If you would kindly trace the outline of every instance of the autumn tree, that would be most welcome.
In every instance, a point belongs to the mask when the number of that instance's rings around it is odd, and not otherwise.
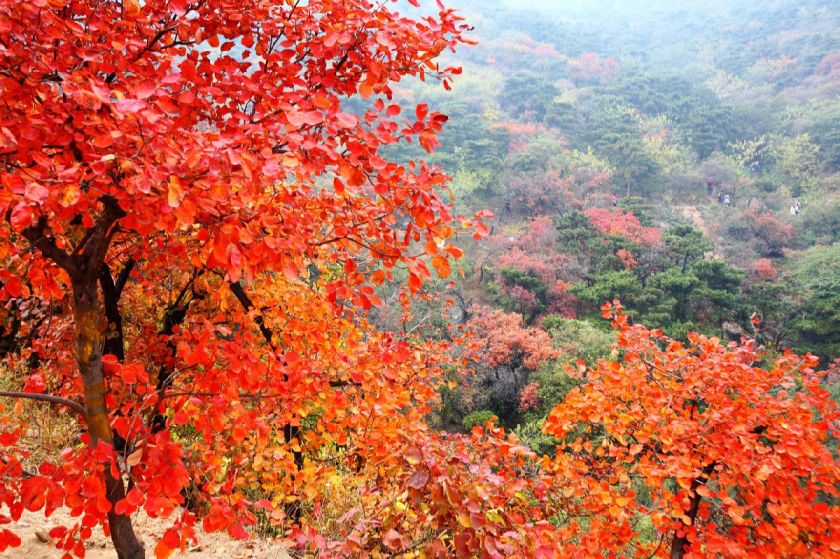
[[[763,367],[763,357],[753,341],[725,346],[717,339],[690,333],[687,344],[669,339],[659,331],[630,324],[619,303],[604,306],[604,315],[612,319],[623,357],[619,360],[602,360],[581,372],[582,386],[573,390],[546,420],[544,430],[561,441],[553,467],[556,474],[569,481],[561,492],[565,502],[565,524],[558,530],[569,543],[568,557],[602,557],[604,552],[636,557],[735,557],[786,556],[835,557],[839,551],[835,527],[840,516],[838,463],[828,446],[829,436],[838,436],[838,409],[820,383],[815,357],[785,353]],[[653,526],[653,536],[639,530],[645,523]]]
[[[543,330],[525,325],[522,315],[479,307],[472,310],[473,317],[465,326],[470,341],[466,349],[466,355],[475,372],[469,379],[471,387],[463,407],[474,410],[490,409],[504,421],[512,419],[516,414],[521,390],[528,384],[530,374],[548,360],[556,357],[558,353],[553,349],[550,336]]]
[[[372,331],[359,312],[379,303],[372,285],[389,280],[395,268],[406,268],[407,286],[416,291],[429,272],[423,252],[409,249],[424,243],[436,271],[446,276],[455,249],[438,247],[453,234],[452,217],[439,192],[446,177],[420,161],[401,166],[380,156],[380,147],[411,140],[431,151],[445,117],[422,104],[405,114],[392,101],[392,84],[406,76],[446,80],[458,70],[436,66],[435,56],[463,41],[461,20],[450,10],[412,19],[393,12],[385,3],[275,0],[13,1],[0,2],[0,166],[0,251],[3,311],[13,313],[31,335],[8,354],[9,362],[32,364],[3,404],[2,524],[19,519],[23,510],[51,512],[64,505],[79,522],[51,533],[62,549],[84,555],[83,542],[100,523],[111,537],[121,559],[144,557],[128,516],[139,507],[152,517],[177,516],[155,551],[162,558],[192,538],[196,516],[204,517],[203,527],[242,537],[257,508],[267,508],[275,519],[297,521],[301,516],[287,506],[319,488],[307,453],[322,446],[348,445],[362,466],[366,450],[384,449],[399,411],[432,398],[438,351],[414,347],[405,339]],[[75,414],[85,429],[81,445],[68,448],[59,463],[47,462],[24,472],[25,453],[19,444],[27,429],[13,412],[23,399],[46,401]],[[21,540],[3,527],[0,547],[14,546]],[[256,507],[252,488],[275,488]],[[345,102],[358,94],[365,110],[349,111]],[[347,443],[371,428],[383,435]]]
[[[655,227],[645,227],[640,222],[631,212],[624,212],[620,209],[610,210],[603,208],[592,208],[583,212],[591,221],[593,226],[602,234],[621,237],[625,238],[643,246],[657,246],[661,241],[661,231]]]
[[[784,250],[789,244],[793,236],[793,227],[791,223],[787,223],[774,216],[772,212],[760,213],[748,210],[739,216],[751,232],[755,249],[760,256],[767,257],[777,257],[784,256]]]

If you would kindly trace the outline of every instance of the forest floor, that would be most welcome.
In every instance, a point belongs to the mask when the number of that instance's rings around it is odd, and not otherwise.
[[[238,541],[219,533],[207,534],[197,529],[198,544],[189,546],[184,553],[175,553],[172,558],[207,559],[215,558],[234,559],[290,559],[290,556],[282,545],[267,540],[255,539],[244,541]],[[22,518],[10,528],[22,539],[22,546],[0,553],[0,558],[57,559],[62,558],[63,552],[55,548],[50,541],[48,534],[53,527],[60,525],[71,526],[79,520],[72,518],[65,511],[59,510],[46,519],[42,512],[34,513],[25,512]],[[154,545],[161,537],[168,525],[164,522],[138,514],[133,518],[135,529],[145,544],[148,558],[154,557]],[[116,559],[116,554],[109,539],[100,530],[95,530],[87,545],[86,559]]]

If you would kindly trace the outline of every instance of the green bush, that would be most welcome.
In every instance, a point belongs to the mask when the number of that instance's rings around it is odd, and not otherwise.
[[[462,421],[462,424],[466,430],[470,430],[476,426],[482,426],[492,419],[495,422],[499,421],[497,417],[491,410],[480,410],[471,413],[465,416]]]

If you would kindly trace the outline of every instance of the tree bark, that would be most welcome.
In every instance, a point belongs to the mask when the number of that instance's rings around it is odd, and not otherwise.
[[[80,277],[73,278],[74,312],[76,327],[76,358],[84,386],[84,404],[91,444],[94,448],[101,443],[113,446],[114,441],[105,400],[106,394],[102,359],[103,353],[103,337],[101,323],[102,314],[97,291],[97,274],[81,270]],[[145,549],[135,534],[129,516],[115,513],[114,505],[125,497],[125,488],[121,477],[113,475],[111,468],[106,465],[104,472],[106,494],[112,507],[108,514],[111,538],[119,559],[145,559]]]
[[[112,277],[111,270],[107,263],[103,263],[99,271],[99,282],[103,295],[105,315],[108,321],[108,335],[104,343],[104,354],[114,354],[121,364],[125,359],[125,348],[122,318],[119,303],[122,291],[135,264],[134,259],[129,259],[116,279]]]

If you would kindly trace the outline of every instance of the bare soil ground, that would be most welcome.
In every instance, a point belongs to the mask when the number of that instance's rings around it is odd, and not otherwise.
[[[223,534],[207,534],[197,529],[198,544],[188,548],[184,554],[177,553],[172,556],[178,558],[201,559],[221,558],[228,559],[291,559],[285,548],[280,544],[265,540],[253,539],[245,542],[234,540]],[[65,512],[58,510],[49,518],[45,518],[42,513],[25,513],[18,523],[7,527],[19,535],[22,541],[21,547],[9,550],[0,554],[2,558],[41,559],[61,559],[63,551],[56,549],[49,540],[48,532],[54,527],[60,525],[72,526],[79,519],[74,519]],[[134,518],[135,529],[145,544],[148,558],[154,558],[154,546],[160,538],[168,525],[164,522],[138,514]],[[88,543],[86,559],[116,559],[116,554],[109,539],[105,537],[101,530],[96,530]]]

